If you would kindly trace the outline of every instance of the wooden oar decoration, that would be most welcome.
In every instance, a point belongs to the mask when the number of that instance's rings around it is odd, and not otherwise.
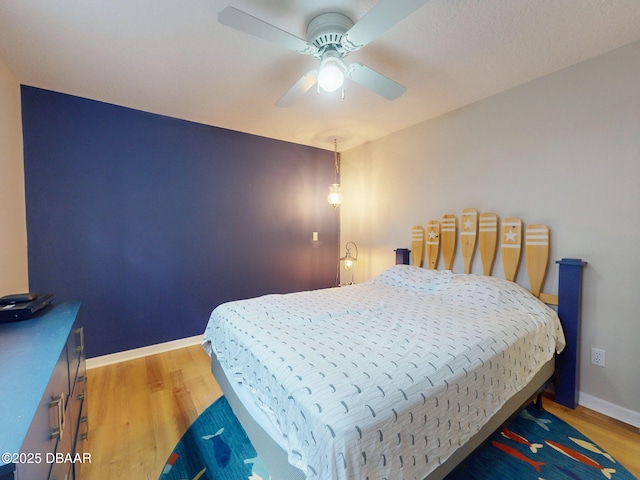
[[[494,213],[482,213],[479,217],[479,246],[483,269],[484,276],[491,276],[495,259],[498,233],[498,216]]]
[[[520,218],[504,218],[499,230],[498,226],[499,220],[496,213],[478,213],[477,209],[462,209],[460,233],[460,240],[465,274],[471,273],[476,240],[478,240],[484,275],[491,276],[497,253],[498,238],[500,238],[500,248],[505,278],[512,282],[516,281],[523,250],[525,247],[527,273],[529,280],[531,293],[545,303],[558,305],[558,296],[542,292],[549,261],[550,239],[550,230],[547,225],[539,224],[528,225],[523,235],[523,224]],[[412,233],[413,265],[433,269],[437,268],[441,247],[445,270],[453,270],[458,228],[456,215],[447,214],[442,217],[441,223],[435,220],[427,222],[426,229],[421,226],[413,226]]]
[[[460,233],[461,239],[461,246],[464,263],[464,274],[471,274],[471,266],[475,250],[478,227],[478,211],[472,208],[462,209]]]
[[[444,261],[444,266],[445,270],[452,270],[456,244],[457,224],[457,217],[451,214],[447,214],[442,216],[441,234],[442,250]]]
[[[412,244],[413,262],[413,266],[423,267],[424,251],[424,228],[421,226],[414,226],[412,229]]]
[[[501,240],[501,251],[505,277],[509,281],[515,281],[520,260],[522,244],[522,221],[518,218],[507,218],[502,221]]]
[[[549,230],[548,226],[541,224],[533,224],[526,227],[525,245],[526,263],[528,275],[530,283],[531,293],[539,299],[546,274],[549,257]]]
[[[427,223],[426,238],[426,246],[428,266],[429,269],[436,269],[437,267],[440,243],[440,223],[437,221],[430,221]]]

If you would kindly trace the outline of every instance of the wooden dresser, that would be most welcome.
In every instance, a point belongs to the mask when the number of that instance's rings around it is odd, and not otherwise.
[[[52,305],[28,320],[0,324],[0,456],[0,480],[79,480],[81,464],[90,462],[90,453],[84,452],[83,445],[88,433],[85,396],[86,376],[83,329],[79,316],[80,302],[68,302]]]

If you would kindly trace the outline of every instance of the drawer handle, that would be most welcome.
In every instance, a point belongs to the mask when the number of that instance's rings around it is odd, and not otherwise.
[[[83,327],[78,327],[80,328],[75,329],[75,333],[79,336],[79,343],[76,348],[76,351],[81,354],[84,350],[84,336]]]
[[[54,396],[53,395],[48,407],[52,408],[57,407],[57,426],[51,428],[50,439],[60,439],[63,437],[64,427],[64,393],[62,393],[58,396]]]
[[[80,434],[80,438],[83,440],[87,440],[89,433],[89,428],[88,417],[87,415],[83,415],[80,419],[80,423],[85,423],[85,431]]]

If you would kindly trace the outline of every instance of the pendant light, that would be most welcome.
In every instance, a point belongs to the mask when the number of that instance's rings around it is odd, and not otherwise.
[[[330,193],[327,198],[328,202],[335,208],[339,207],[341,204],[343,199],[339,182],[338,184],[338,179],[340,164],[340,157],[337,151],[337,141],[338,140],[334,139],[334,182],[329,188]]]

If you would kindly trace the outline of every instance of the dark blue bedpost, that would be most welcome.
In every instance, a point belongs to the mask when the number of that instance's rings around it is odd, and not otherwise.
[[[409,265],[409,257],[411,250],[404,248],[399,248],[395,250],[396,254],[396,264],[402,264]]]
[[[557,356],[558,378],[555,388],[555,402],[571,408],[576,408],[578,401],[578,385],[580,342],[582,271],[586,263],[579,259],[563,259],[556,262],[559,266],[558,311],[566,339],[566,346],[562,353]]]

